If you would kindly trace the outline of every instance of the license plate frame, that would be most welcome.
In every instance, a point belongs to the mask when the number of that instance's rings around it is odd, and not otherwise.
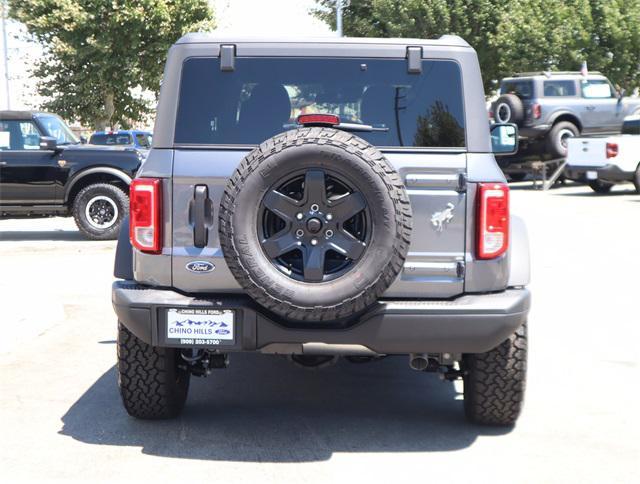
[[[586,179],[589,180],[597,180],[598,176],[598,175],[597,171],[593,170],[590,170],[586,172]]]
[[[236,311],[228,309],[190,308],[181,308],[169,307],[163,309],[163,324],[160,325],[159,334],[161,341],[171,346],[203,347],[236,346],[237,316]]]

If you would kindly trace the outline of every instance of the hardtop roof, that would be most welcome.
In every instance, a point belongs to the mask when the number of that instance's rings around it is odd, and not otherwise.
[[[278,44],[289,44],[293,47],[297,44],[344,44],[348,45],[359,44],[407,45],[412,45],[464,47],[471,47],[462,37],[454,35],[444,35],[436,39],[394,38],[329,37],[293,37],[245,36],[231,36],[227,34],[223,34],[196,32],[198,33],[188,33],[179,39],[175,44],[200,44],[204,43],[217,44],[237,44],[247,43]]]

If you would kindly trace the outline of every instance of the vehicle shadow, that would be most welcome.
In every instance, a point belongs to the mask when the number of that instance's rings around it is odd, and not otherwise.
[[[80,231],[62,230],[51,230],[49,231],[0,231],[0,242],[3,241],[89,241]]]
[[[479,435],[500,435],[512,430],[473,426],[465,422],[462,406],[452,383],[442,383],[435,375],[409,371],[407,357],[391,357],[371,363],[354,364],[343,361],[332,367],[315,371],[294,367],[283,358],[256,354],[232,354],[230,368],[216,371],[207,379],[193,378],[187,405],[181,417],[172,421],[141,421],[129,417],[123,409],[117,389],[115,366],[103,374],[62,417],[63,426],[60,433],[89,444],[139,446],[143,453],[176,458],[256,462],[299,462],[328,460],[336,452],[405,452],[450,451],[470,446]]]

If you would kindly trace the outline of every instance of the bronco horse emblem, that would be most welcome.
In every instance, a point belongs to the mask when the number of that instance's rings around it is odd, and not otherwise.
[[[431,222],[437,232],[442,232],[447,224],[453,219],[453,211],[455,207],[452,203],[448,203],[446,208],[442,211],[436,212],[431,216]]]

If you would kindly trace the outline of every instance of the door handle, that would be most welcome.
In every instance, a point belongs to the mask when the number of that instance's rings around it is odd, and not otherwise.
[[[596,108],[596,107],[592,105],[588,105],[587,107],[586,105],[586,110],[591,111],[595,110]]]
[[[208,240],[208,228],[212,222],[213,208],[212,203],[208,196],[208,187],[205,185],[196,185],[195,188],[192,209],[194,229],[194,246],[201,248],[206,247]]]

